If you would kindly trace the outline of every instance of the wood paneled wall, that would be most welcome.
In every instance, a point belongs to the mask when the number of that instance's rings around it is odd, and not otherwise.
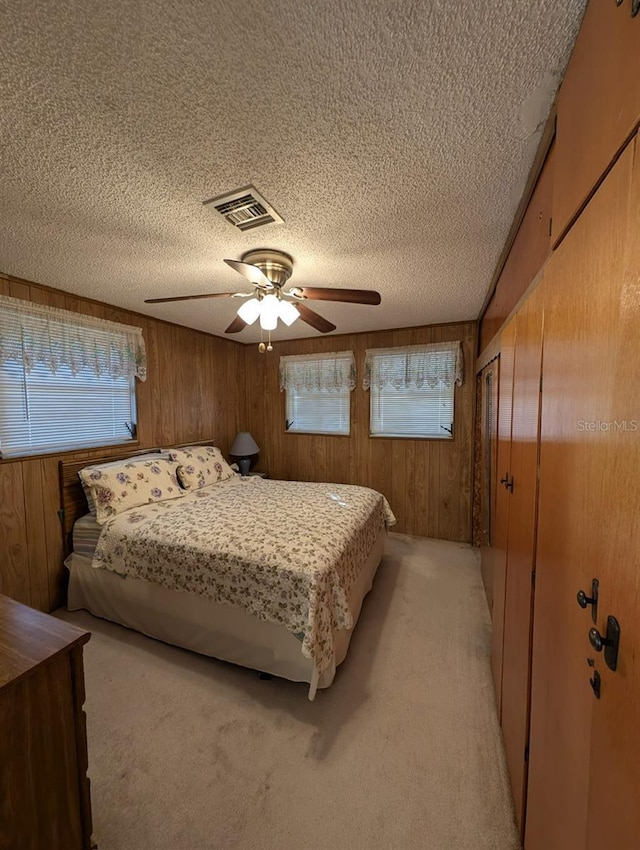
[[[143,383],[136,381],[137,395],[139,448],[193,441],[214,437],[223,451],[227,452],[235,434],[245,420],[243,382],[245,348],[237,343],[118,309],[111,306],[0,274],[0,293],[143,328],[148,358],[148,380]],[[33,607],[46,611],[59,607],[64,601],[63,535],[58,513],[60,506],[59,467],[60,454],[0,462],[0,592]],[[109,454],[110,450],[103,447],[92,451],[68,452],[64,456],[82,459]]]
[[[473,430],[475,394],[474,359],[476,340],[476,322],[324,337],[276,343],[272,354],[259,354],[256,346],[246,346],[247,429],[262,449],[256,468],[265,470],[274,478],[361,484],[378,490],[386,496],[398,520],[394,531],[464,542],[471,541],[471,521]],[[466,377],[463,387],[456,389],[455,408],[455,439],[451,441],[369,438],[369,393],[361,389],[365,349],[457,340],[463,341]],[[285,394],[279,392],[279,356],[332,351],[354,350],[357,366],[357,386],[351,395],[351,436],[302,435],[285,432]]]
[[[474,402],[474,357],[477,325],[473,322],[277,343],[272,355],[260,355],[255,345],[246,346],[5,275],[0,274],[0,293],[143,328],[148,358],[148,380],[137,384],[139,449],[214,437],[225,454],[238,430],[250,430],[261,447],[260,466],[277,478],[355,483],[376,488],[386,495],[398,519],[397,531],[467,542],[471,540],[471,504]],[[0,460],[0,592],[46,612],[64,604],[63,534],[60,521],[59,454]],[[361,388],[364,349],[462,339],[467,373],[464,386],[456,390],[454,441],[369,438],[369,395]],[[352,395],[350,437],[287,434],[284,429],[284,394],[279,393],[279,354],[353,349],[358,364],[358,386]],[[65,458],[86,459],[118,452],[120,447],[64,452]]]

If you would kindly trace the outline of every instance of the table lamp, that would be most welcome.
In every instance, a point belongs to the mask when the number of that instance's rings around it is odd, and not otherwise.
[[[236,436],[232,446],[230,450],[230,454],[238,459],[238,463],[240,470],[241,476],[247,476],[249,472],[252,457],[257,454],[260,450],[258,446],[252,437],[248,432],[239,432]]]

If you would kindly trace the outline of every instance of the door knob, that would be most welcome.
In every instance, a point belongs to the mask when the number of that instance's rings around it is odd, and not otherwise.
[[[596,652],[602,652],[605,646],[609,645],[610,641],[601,635],[597,628],[594,627],[589,630],[589,640],[592,646]]]
[[[604,652],[605,661],[608,667],[614,672],[617,668],[617,664],[620,636],[620,627],[616,618],[610,615],[607,620],[607,628],[606,635],[603,637],[596,627],[589,629],[589,640],[593,649],[597,652]]]
[[[599,583],[597,579],[592,579],[591,595],[587,597],[587,593],[581,589],[576,593],[577,602],[582,609],[586,609],[588,605],[592,606],[591,614],[593,622],[597,623],[597,611],[599,587]]]

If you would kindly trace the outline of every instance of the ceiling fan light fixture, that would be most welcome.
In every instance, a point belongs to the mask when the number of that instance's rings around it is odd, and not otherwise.
[[[290,326],[299,318],[300,314],[296,306],[289,302],[281,300],[279,303],[279,318],[288,326]]]
[[[271,294],[267,294],[260,303],[260,325],[263,330],[275,330],[277,325],[280,303],[277,297]]]
[[[261,312],[261,305],[259,300],[255,298],[251,298],[243,303],[237,311],[237,315],[248,325],[254,324]]]
[[[237,311],[237,315],[224,331],[229,334],[239,333],[246,327],[255,323],[259,317],[261,330],[270,333],[278,328],[278,319],[289,327],[298,319],[323,334],[336,330],[336,325],[325,319],[307,305],[306,301],[332,301],[352,304],[377,305],[381,303],[381,297],[378,291],[337,287],[294,287],[286,291],[284,287],[292,276],[294,262],[290,255],[278,250],[261,248],[245,252],[240,260],[224,259],[226,264],[245,278],[253,285],[253,292],[215,292],[204,294],[149,299],[144,303],[156,303],[172,301],[183,301],[202,298],[237,298],[248,299]],[[271,349],[261,342],[265,351]]]

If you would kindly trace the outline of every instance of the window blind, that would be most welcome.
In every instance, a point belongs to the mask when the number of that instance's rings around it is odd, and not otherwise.
[[[355,359],[352,351],[282,357],[280,361],[280,373],[281,389],[286,390],[286,430],[296,433],[306,433],[348,435],[350,431],[350,393],[355,387]]]
[[[11,361],[0,367],[0,450],[3,457],[125,442],[132,439],[131,429],[136,419],[133,379],[127,376],[116,378],[106,375],[97,377],[86,367],[74,376],[69,367],[60,367],[54,375],[42,364],[38,364],[28,375],[21,364]]]
[[[451,439],[453,435],[454,407],[454,393],[453,388],[432,389],[427,387],[402,390],[391,387],[380,389],[371,387],[371,401],[370,434],[375,436],[428,438],[438,438]]]
[[[370,389],[370,435],[375,436],[453,439],[455,385],[462,382],[462,366],[460,344],[456,342],[403,348],[368,350],[366,356],[364,387]]]
[[[300,390],[292,389],[287,391],[286,420],[286,430],[293,432],[307,433],[348,435],[350,431],[350,390]]]
[[[136,420],[134,374],[146,377],[146,361],[140,330],[2,296],[0,300],[0,456],[13,456],[126,442],[134,438]]]

